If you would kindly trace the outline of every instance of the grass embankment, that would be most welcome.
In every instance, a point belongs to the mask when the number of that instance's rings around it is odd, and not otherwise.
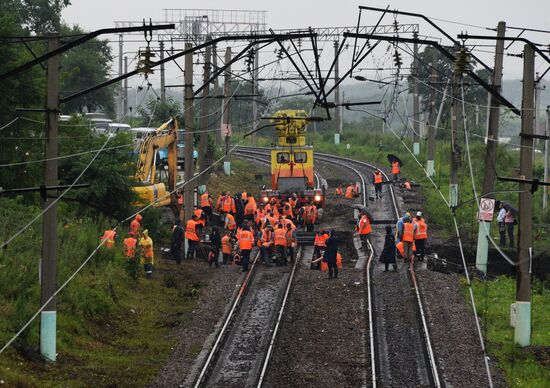
[[[141,271],[137,281],[131,277],[122,254],[123,232],[114,250],[101,249],[57,298],[58,316],[57,346],[58,358],[55,364],[44,363],[39,356],[39,318],[34,322],[13,345],[0,358],[0,379],[8,386],[142,386],[147,385],[156,374],[170,353],[174,339],[168,336],[174,326],[185,324],[186,317],[196,307],[202,278],[184,265],[179,267],[157,261],[154,279],[145,280]],[[39,307],[40,291],[37,274],[41,249],[41,225],[37,223],[0,253],[0,340],[2,347]],[[95,248],[103,231],[114,224],[112,220],[77,218],[71,209],[61,203],[58,219],[64,223],[58,226],[58,285],[66,280]],[[223,190],[257,192],[260,185],[269,181],[268,175],[261,181],[255,181],[255,175],[268,170],[241,160],[234,160],[232,164],[233,172],[230,178],[221,172],[209,179],[208,186],[211,192],[217,194]],[[41,210],[13,200],[0,199],[0,216],[4,221],[0,227],[0,235],[2,242]],[[170,232],[161,227],[158,210],[144,213],[143,226],[149,229],[154,241],[158,259],[161,242]]]
[[[498,365],[504,370],[508,383],[514,387],[550,387],[550,293],[547,280],[544,284],[536,280],[532,300],[533,317],[532,338],[533,346],[523,349],[515,345],[513,340],[514,332],[509,326],[510,305],[515,299],[515,280],[507,277],[501,277],[496,281],[474,281],[474,291],[480,314],[482,318],[489,355],[498,361]],[[445,204],[440,195],[426,177],[424,172],[399,140],[394,135],[365,130],[361,131],[350,131],[344,134],[339,145],[333,144],[333,134],[325,134],[318,136],[315,142],[315,151],[337,154],[370,161],[381,166],[389,166],[386,158],[389,153],[397,154],[405,163],[402,169],[402,175],[420,184],[421,193],[426,199],[425,212],[431,225],[437,226],[442,238],[454,240],[455,234],[451,211]],[[461,235],[466,242],[475,243],[477,230],[476,214],[477,208],[473,202],[459,207],[456,212]],[[447,199],[448,197],[449,167],[450,148],[447,144],[439,144],[436,151],[436,174],[433,180]],[[500,147],[496,166],[499,176],[515,176],[519,158],[518,151]],[[485,145],[471,140],[470,149],[476,187],[479,193],[483,177],[484,168],[493,168],[484,164]],[[473,198],[472,184],[467,160],[463,161],[459,176],[460,204]],[[516,185],[496,181],[494,191],[517,190]],[[517,203],[517,193],[499,193],[496,198],[513,203]],[[548,240],[538,238],[534,242],[535,251],[539,252],[548,248]],[[548,222],[543,213],[537,210],[533,217],[533,222]],[[539,209],[542,201],[542,190],[538,190],[534,199],[535,209]],[[542,165],[539,156],[535,163],[534,176],[541,176]],[[419,160],[423,163],[426,159],[424,142]],[[498,234],[498,229],[493,227],[492,234]],[[410,141],[406,141],[411,149]]]
[[[503,276],[494,281],[480,281],[476,280],[473,284],[478,312],[482,318],[489,355],[498,360],[498,365],[504,370],[507,382],[511,387],[548,387],[550,382],[550,291],[538,282],[533,286],[532,303],[532,345],[526,348],[522,348],[514,344],[514,328],[510,327],[510,306],[515,300],[516,283],[514,279]]]

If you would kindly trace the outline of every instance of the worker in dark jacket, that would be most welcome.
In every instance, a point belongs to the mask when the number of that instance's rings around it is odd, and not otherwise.
[[[336,278],[338,277],[337,257],[339,240],[338,240],[333,231],[331,231],[330,236],[326,242],[326,246],[324,254],[323,259],[328,265],[329,279]]]
[[[235,208],[236,212],[235,215],[235,219],[236,223],[240,226],[244,223],[244,208],[245,206],[243,201],[241,197],[241,193],[237,193],[234,198]]]
[[[182,225],[180,220],[178,219],[175,224],[172,231],[171,242],[170,256],[177,264],[181,264],[182,258],[182,246],[184,234],[184,229]]]
[[[396,256],[396,248],[395,237],[393,234],[391,226],[387,225],[386,228],[386,232],[385,241],[384,245],[383,250],[380,256],[380,262],[385,263],[385,268],[384,272],[388,272],[389,264],[392,264],[394,271],[397,271]]]
[[[214,264],[216,268],[219,268],[219,262],[218,262],[221,245],[221,238],[218,227],[213,226],[210,236],[211,248],[208,258],[209,267],[212,267],[212,264]]]

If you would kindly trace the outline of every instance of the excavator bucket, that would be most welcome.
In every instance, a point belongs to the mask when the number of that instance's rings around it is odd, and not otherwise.
[[[131,205],[135,206],[146,206],[154,202],[155,207],[169,206],[171,202],[171,196],[167,191],[164,183],[160,183],[152,185],[140,186],[133,187],[133,191],[138,195],[139,199]]]

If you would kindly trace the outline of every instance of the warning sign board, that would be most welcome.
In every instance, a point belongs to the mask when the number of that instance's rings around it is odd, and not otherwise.
[[[495,200],[494,199],[486,198],[481,198],[479,208],[479,220],[482,221],[486,221],[490,222],[493,220],[493,216],[495,204]]]

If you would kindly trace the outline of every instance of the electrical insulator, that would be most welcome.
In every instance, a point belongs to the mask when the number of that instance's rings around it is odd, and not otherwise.
[[[403,63],[402,62],[401,55],[396,49],[393,55],[394,59],[394,63],[396,67],[400,69]]]
[[[461,47],[459,51],[455,52],[455,60],[453,63],[453,71],[457,74],[463,74],[467,71],[470,64],[470,56],[469,54],[464,47]]]
[[[151,53],[150,47],[146,47],[145,52],[140,50],[138,54],[139,58],[137,66],[137,70],[145,75],[146,79],[149,75],[154,73],[152,67],[155,63],[150,59],[156,56],[152,51]]]
[[[397,20],[394,20],[393,25],[395,33],[396,32],[398,32],[399,28],[399,24]]]
[[[280,60],[282,59],[284,55],[282,49],[280,49],[277,54],[277,59]]]

